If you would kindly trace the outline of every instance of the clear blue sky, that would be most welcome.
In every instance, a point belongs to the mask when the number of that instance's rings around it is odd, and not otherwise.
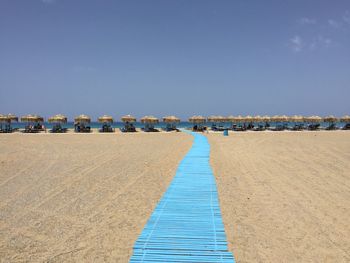
[[[184,119],[194,114],[210,115],[267,114],[342,115],[350,113],[350,1],[296,0],[285,1],[163,0],[116,1],[108,0],[0,0],[0,113],[12,112],[19,115],[37,113],[46,117],[58,113],[66,114],[70,118],[81,113],[89,114],[94,118],[103,114],[110,114],[118,118],[122,115],[130,113],[138,117],[150,114],[160,117],[172,113]]]

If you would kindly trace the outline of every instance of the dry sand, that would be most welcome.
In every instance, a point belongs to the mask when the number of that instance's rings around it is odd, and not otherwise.
[[[132,247],[152,212],[174,175],[179,162],[191,146],[192,140],[191,136],[181,133],[160,133],[154,134],[138,133],[131,134],[0,134],[0,262],[127,262],[132,252]]]
[[[221,208],[230,250],[234,252],[237,262],[350,262],[350,132],[345,131],[319,132],[260,132],[234,133],[227,137],[217,134],[208,134],[211,147],[211,161],[217,180]]]

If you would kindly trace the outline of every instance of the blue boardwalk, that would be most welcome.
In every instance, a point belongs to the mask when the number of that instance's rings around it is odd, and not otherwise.
[[[218,199],[216,184],[209,161],[210,146],[206,137],[199,134],[192,133],[194,137],[194,142],[192,147],[180,164],[174,179],[154,211],[134,246],[134,252],[129,262],[198,262],[202,263],[209,262],[235,262],[232,254],[227,251],[226,235],[225,234]]]

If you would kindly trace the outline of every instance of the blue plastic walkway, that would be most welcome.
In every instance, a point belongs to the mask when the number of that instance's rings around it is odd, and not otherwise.
[[[134,252],[129,262],[198,262],[202,263],[211,262],[227,262],[234,263],[234,257],[227,249],[226,237],[219,207],[216,184],[209,161],[210,146],[205,136],[193,132],[194,142],[192,147],[180,164],[176,174],[171,184],[157,206],[139,237],[134,246]]]

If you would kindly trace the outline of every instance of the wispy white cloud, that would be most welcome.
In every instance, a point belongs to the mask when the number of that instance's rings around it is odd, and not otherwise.
[[[340,28],[341,26],[341,22],[335,21],[337,20],[329,19],[328,21],[328,25],[334,28]]]
[[[335,45],[335,43],[331,38],[325,37],[321,35],[319,35],[319,36],[313,39],[308,45],[309,49],[312,50],[324,48],[329,48]]]
[[[304,17],[299,19],[298,18],[297,22],[302,25],[313,25],[317,23],[317,21],[316,20],[311,18]]]
[[[294,52],[298,52],[302,51],[303,47],[303,41],[301,37],[297,35],[294,36],[294,37],[290,39],[290,45],[292,49]]]

